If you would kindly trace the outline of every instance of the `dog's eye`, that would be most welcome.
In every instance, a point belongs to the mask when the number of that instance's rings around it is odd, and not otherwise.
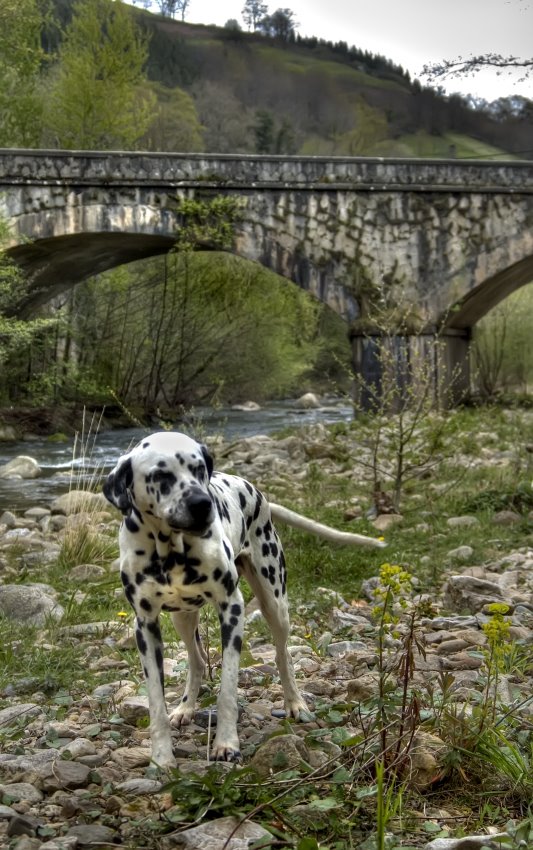
[[[165,496],[169,494],[172,488],[175,484],[177,480],[176,476],[172,472],[164,470],[156,470],[152,475],[152,482],[156,485],[158,485],[160,493]]]

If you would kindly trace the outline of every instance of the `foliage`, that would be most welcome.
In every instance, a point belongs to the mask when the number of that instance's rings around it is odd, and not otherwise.
[[[80,0],[74,4],[72,19],[67,26],[56,64],[51,70],[48,81],[49,91],[46,121],[48,139],[58,147],[94,149],[132,149],[143,136],[150,122],[155,98],[146,85],[140,98],[140,88],[144,81],[144,69],[148,56],[148,43],[135,22],[131,10],[119,0],[113,3],[103,0]]]
[[[174,18],[178,12],[184,21],[190,1],[191,0],[133,0],[134,4],[141,5],[147,10],[154,6],[157,8],[162,16],[167,17]]]
[[[242,17],[248,29],[254,31],[258,29],[262,20],[267,16],[268,10],[268,6],[258,0],[246,0],[242,10]]]
[[[314,330],[318,312],[317,305],[262,270],[224,255],[214,256],[185,252],[171,255],[166,260],[153,262],[128,280],[107,275],[101,276],[78,292],[75,309],[79,344],[85,339],[83,364],[113,390],[123,403],[136,409],[175,411],[180,405],[220,398],[263,398],[290,391],[310,363]]]
[[[147,82],[139,87],[139,97],[147,103],[151,109],[151,115],[148,127],[144,135],[139,141],[139,146],[148,150],[167,151],[203,151],[203,129],[198,116],[194,101],[191,96],[179,87],[170,88],[156,82]]]
[[[512,294],[487,314],[476,326],[474,332],[473,363],[476,383],[483,398],[487,400],[497,398],[500,393],[512,390],[527,392],[533,379],[533,344],[531,334],[531,317],[533,310],[533,287],[529,285]]]
[[[175,202],[177,215],[178,231],[176,241],[176,250],[187,251],[204,248],[208,248],[212,250],[229,250],[233,249],[235,224],[240,220],[240,200],[231,196],[218,195],[208,200],[203,200],[199,198],[189,198],[177,197]]]
[[[20,269],[10,257],[4,248],[8,238],[8,229],[6,223],[0,220],[0,364],[5,375],[5,366],[12,359],[28,350],[29,345],[40,337],[48,335],[56,327],[57,323],[54,319],[40,318],[25,320],[15,318],[17,307],[22,302],[27,291],[28,283]],[[3,389],[0,382],[0,398]]]
[[[0,7],[0,146],[37,146],[40,137],[43,104],[39,84],[39,74],[44,56],[40,41],[41,32],[48,10],[47,0],[2,0]]]

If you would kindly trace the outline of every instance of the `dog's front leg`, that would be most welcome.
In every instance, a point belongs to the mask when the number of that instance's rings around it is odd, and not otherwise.
[[[175,628],[185,643],[188,655],[188,669],[187,680],[181,702],[178,707],[171,712],[170,717],[171,725],[176,726],[186,725],[192,722],[197,698],[201,684],[207,660],[206,654],[202,645],[198,629],[199,615],[198,611],[192,612],[175,612],[171,614]]]
[[[166,768],[175,766],[172,748],[170,725],[164,696],[163,647],[158,619],[150,619],[137,613],[136,626],[136,640],[143,667],[148,694],[152,748],[152,761],[162,768]]]
[[[236,587],[231,595],[217,605],[221,627],[222,659],[221,687],[217,704],[217,730],[212,752],[213,759],[227,761],[239,761],[241,757],[237,728],[238,710],[237,695],[238,675],[244,623],[244,601],[240,590]]]

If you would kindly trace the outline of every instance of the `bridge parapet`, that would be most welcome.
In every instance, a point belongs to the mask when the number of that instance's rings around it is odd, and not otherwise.
[[[338,188],[366,191],[452,192],[521,193],[533,194],[533,161],[501,162],[403,158],[301,157],[190,153],[106,152],[16,149],[0,149],[0,185],[47,185],[51,183],[74,183],[81,186],[96,185],[141,185],[175,187],[203,186],[217,188],[292,188],[329,191]]]

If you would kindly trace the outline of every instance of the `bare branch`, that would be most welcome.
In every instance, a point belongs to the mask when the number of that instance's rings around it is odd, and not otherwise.
[[[498,73],[511,73],[517,69],[524,69],[524,74],[520,81],[526,79],[533,69],[533,58],[521,59],[515,56],[504,56],[495,52],[466,57],[460,56],[454,59],[445,59],[438,63],[431,63],[424,66],[421,76],[426,77],[429,82],[465,76],[472,76],[487,68],[493,68],[498,69]]]

